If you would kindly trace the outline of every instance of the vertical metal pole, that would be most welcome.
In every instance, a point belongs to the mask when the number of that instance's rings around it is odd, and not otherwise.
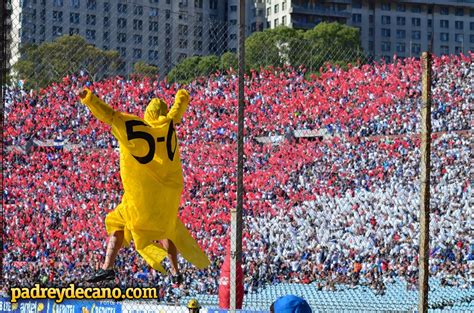
[[[422,55],[422,91],[421,130],[421,145],[420,149],[421,157],[420,189],[421,193],[420,204],[420,217],[419,215],[420,227],[419,254],[419,293],[418,312],[426,313],[428,308],[428,289],[429,267],[429,249],[430,195],[430,157],[431,135],[431,52],[424,52]]]
[[[231,245],[230,268],[230,311],[235,313],[237,301],[237,266],[240,266],[242,255],[242,222],[243,200],[243,158],[244,106],[244,53],[245,31],[245,0],[240,0],[239,11],[239,40],[238,55],[239,59],[238,94],[238,135],[237,154],[238,158],[237,163],[237,208],[231,210]]]

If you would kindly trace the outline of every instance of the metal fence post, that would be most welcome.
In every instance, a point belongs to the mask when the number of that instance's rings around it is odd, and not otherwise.
[[[237,175],[237,208],[231,210],[231,246],[230,269],[230,310],[235,313],[237,301],[237,266],[240,266],[242,255],[242,221],[243,199],[243,155],[244,109],[244,53],[245,31],[245,0],[240,0],[239,11],[239,46],[238,50],[239,66],[238,89],[238,143],[237,152],[238,156]]]

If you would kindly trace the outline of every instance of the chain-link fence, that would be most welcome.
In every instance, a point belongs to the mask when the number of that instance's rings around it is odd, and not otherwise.
[[[238,27],[235,7],[220,1],[33,1],[11,2],[12,16],[10,86],[5,91],[3,222],[3,291],[15,286],[92,286],[152,288],[153,300],[87,301],[67,300],[60,304],[47,300],[25,301],[16,306],[2,299],[3,310],[45,311],[188,312],[187,306],[202,306],[201,312],[213,312],[228,299],[230,214],[237,204]],[[283,27],[249,34],[245,43],[245,82],[243,230],[243,256],[236,297],[246,311],[266,313],[277,298],[290,294],[304,298],[315,311],[409,311],[416,308],[418,267],[419,145],[422,67],[418,58],[394,59],[386,63],[366,54],[360,45],[357,30],[340,25],[323,23],[305,32]],[[120,168],[119,143],[107,125],[97,120],[79,100],[77,92],[86,86],[116,110],[142,117],[150,99],[157,97],[171,105],[179,88],[188,89],[192,98],[181,125],[176,126],[185,181],[178,216],[209,258],[211,264],[201,271],[181,257],[177,260],[183,281],[172,275],[173,267],[167,258],[163,263],[167,275],[152,269],[133,246],[121,249],[115,262],[116,278],[100,285],[85,282],[103,265],[108,243],[104,218],[122,202],[123,190]],[[431,188],[431,289],[429,301],[431,309],[470,310],[473,302],[472,271],[473,246],[469,235],[472,189],[469,178],[473,67],[471,54],[433,57],[433,130]],[[131,291],[135,298],[145,298],[145,289]],[[146,138],[132,127],[132,134]]]

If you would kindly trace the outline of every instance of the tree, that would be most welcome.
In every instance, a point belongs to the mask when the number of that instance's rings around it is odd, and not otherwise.
[[[301,59],[304,46],[302,31],[284,26],[281,26],[274,29],[268,29],[262,32],[256,32],[254,33],[246,39],[245,46],[246,64],[249,69],[258,69],[261,67],[273,66],[294,65]]]
[[[274,29],[268,29],[262,32],[257,32],[248,37],[246,41],[246,57],[247,67],[251,69],[258,69],[262,67],[272,66],[279,67],[286,65],[290,65],[298,68],[301,64],[307,68],[317,70],[326,62],[334,63],[340,65],[355,61],[363,57],[358,30],[343,24],[322,22],[312,29],[305,31],[297,30],[283,26],[278,27]]]
[[[305,32],[303,36],[308,43],[309,54],[310,56],[306,65],[308,68],[312,68],[318,70],[324,63],[328,62],[332,64],[345,65],[363,58],[362,48],[360,42],[360,35],[358,30],[359,29],[335,22],[331,23],[323,22],[320,23],[312,29]]]
[[[223,54],[220,59],[220,67],[223,71],[228,70],[232,68],[233,70],[237,71],[238,65],[238,59],[236,54],[232,52],[227,52]]]
[[[147,64],[142,61],[138,62],[134,64],[134,69],[132,75],[134,75],[142,78],[144,77],[155,78],[159,74],[159,70],[157,66],[149,64]]]
[[[194,56],[186,58],[178,64],[168,73],[167,78],[168,82],[172,82],[187,83],[198,77],[202,76],[206,76],[216,72],[219,68],[220,61],[218,56],[213,55],[208,56]]]
[[[39,45],[25,45],[20,51],[21,56],[19,60],[13,67],[16,74],[16,79],[25,79],[27,87],[44,87],[54,82],[58,82],[65,76],[69,74],[77,73],[82,70],[88,72],[92,79],[96,80],[114,73],[119,63],[119,55],[117,51],[104,51],[94,46],[87,43],[85,39],[77,35],[71,36],[65,35],[52,42],[46,42]]]

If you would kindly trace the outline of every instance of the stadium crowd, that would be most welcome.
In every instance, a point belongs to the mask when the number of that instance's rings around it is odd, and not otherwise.
[[[303,69],[269,69],[250,73],[246,78],[244,242],[244,285],[247,293],[270,283],[323,281],[321,288],[335,289],[336,282],[349,285],[368,284],[381,293],[385,285],[397,277],[406,280],[408,289],[414,287],[418,273],[419,143],[421,95],[420,60],[406,59],[387,64],[379,63],[344,69],[327,67],[320,76],[308,77]],[[79,103],[76,92],[86,84],[97,94],[116,109],[141,116],[151,97],[160,97],[170,104],[179,86],[150,80],[128,80],[118,77],[90,84],[87,76],[67,76],[64,81],[37,92],[13,89],[6,92],[3,165],[4,243],[3,274],[7,283],[4,287],[40,282],[46,285],[64,285],[70,282],[82,282],[101,262],[106,241],[103,217],[120,202],[122,192],[119,171],[117,144],[108,128],[92,117],[86,108]],[[172,301],[185,294],[217,293],[219,272],[229,234],[230,209],[236,205],[237,78],[233,75],[215,75],[183,86],[190,91],[192,99],[183,123],[178,129],[185,184],[180,217],[210,257],[212,265],[204,271],[198,271],[180,260],[185,279],[183,288],[173,288],[172,282],[149,268],[133,249],[123,249],[117,260],[119,283],[125,286],[158,285],[161,299]],[[470,179],[470,107],[474,101],[474,66],[471,55],[435,57],[433,65],[434,77],[432,119],[434,138],[432,147],[430,272],[445,284],[471,288],[473,274],[474,242],[469,233],[469,200],[472,194]],[[52,140],[64,137],[67,148],[23,148],[31,140]],[[299,130],[322,130],[325,135],[319,138],[295,138]],[[274,144],[260,144],[256,137],[286,135],[283,140]]]

